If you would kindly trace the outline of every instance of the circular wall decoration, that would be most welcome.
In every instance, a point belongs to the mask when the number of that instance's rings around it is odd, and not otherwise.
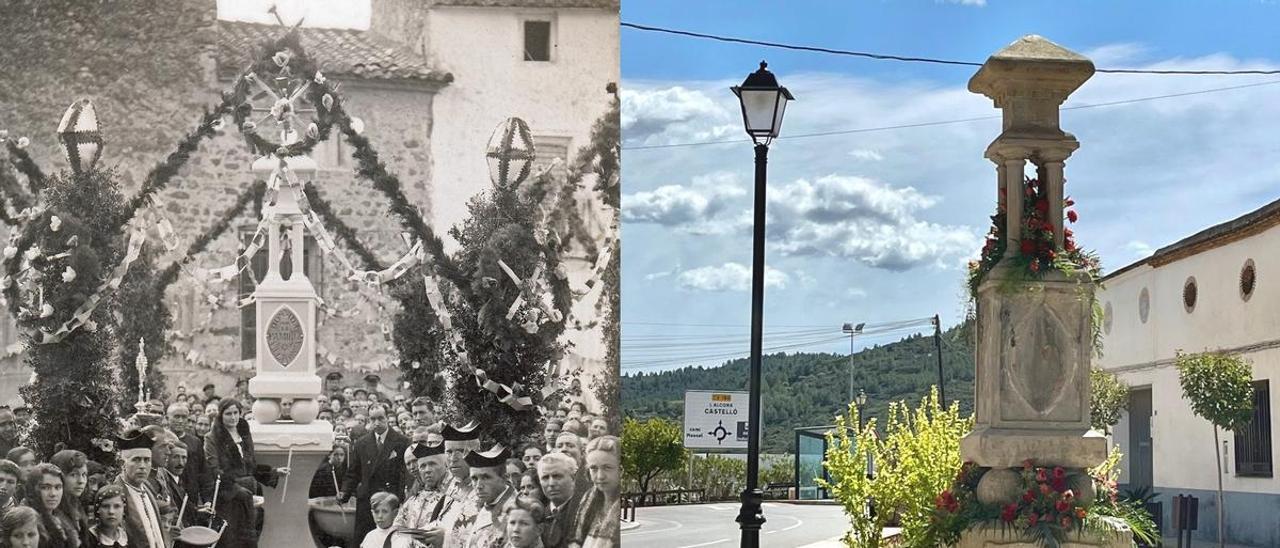
[[[266,333],[266,341],[271,356],[284,367],[288,367],[298,356],[304,341],[304,335],[301,323],[295,313],[287,307],[281,307],[270,320]]]
[[[1182,298],[1185,310],[1188,314],[1194,311],[1197,301],[1198,293],[1196,280],[1194,276],[1189,276],[1185,282],[1182,294]]]
[[[1241,270],[1239,287],[1242,300],[1248,302],[1254,290],[1256,282],[1256,268],[1253,259],[1247,259]]]
[[[1139,296],[1138,303],[1140,321],[1145,324],[1148,321],[1150,304],[1150,297],[1148,289],[1144,287],[1141,291]]]
[[[1110,335],[1113,322],[1113,307],[1110,301],[1105,304],[1103,315],[1103,324],[1104,334]]]

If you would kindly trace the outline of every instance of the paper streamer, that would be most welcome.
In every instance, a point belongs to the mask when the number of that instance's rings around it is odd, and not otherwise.
[[[112,272],[111,276],[96,289],[74,312],[72,318],[63,323],[56,331],[52,332],[41,329],[35,343],[40,344],[51,344],[59,342],[86,323],[93,312],[101,302],[105,300],[108,295],[119,287],[129,267],[139,255],[145,239],[145,231],[135,226],[130,235],[125,256]]]

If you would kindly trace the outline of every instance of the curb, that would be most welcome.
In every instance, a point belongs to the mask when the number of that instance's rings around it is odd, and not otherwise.
[[[636,529],[640,527],[640,521],[630,522],[626,521],[622,521],[620,527],[620,531],[627,531]]]

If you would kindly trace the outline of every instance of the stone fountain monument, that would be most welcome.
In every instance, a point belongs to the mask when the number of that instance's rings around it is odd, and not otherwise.
[[[961,440],[962,458],[990,469],[979,482],[976,496],[986,504],[1013,502],[1021,493],[1019,471],[1027,458],[1042,466],[1058,466],[1077,472],[1104,462],[1108,448],[1104,435],[1090,430],[1090,365],[1092,354],[1092,307],[1094,284],[1086,275],[1072,276],[1050,269],[1039,279],[1028,280],[1014,272],[1022,225],[1023,177],[1027,162],[1032,162],[1046,187],[1055,246],[1061,252],[1064,243],[1063,210],[1064,162],[1080,145],[1076,138],[1059,127],[1060,105],[1096,71],[1090,60],[1039,36],[1029,34],[991,56],[967,84],[970,91],[988,96],[1003,113],[1003,131],[987,148],[984,156],[996,164],[998,198],[1006,217],[1006,255],[987,275],[977,291],[976,429]],[[1032,542],[991,527],[967,530],[958,545],[962,548],[1036,546]],[[1130,533],[1123,531],[1115,535],[1072,535],[1064,546],[1131,546]],[[1092,482],[1084,475],[1070,485],[1079,497],[1094,496]]]
[[[310,480],[332,449],[334,438],[329,422],[315,420],[319,411],[316,399],[322,389],[322,381],[316,373],[316,318],[318,298],[313,285],[304,272],[304,227],[298,201],[302,182],[316,171],[316,164],[310,157],[298,156],[282,159],[267,155],[254,162],[253,171],[272,188],[278,188],[273,202],[264,205],[263,216],[268,219],[267,228],[268,270],[252,295],[256,301],[256,374],[249,382],[248,390],[256,400],[252,408],[254,420],[250,423],[259,463],[274,467],[289,466],[292,473],[265,496],[264,507],[266,516],[259,544],[263,546],[295,546],[309,544],[308,495]],[[297,139],[286,123],[281,135],[287,143]],[[289,403],[290,420],[281,420],[284,403]],[[287,279],[281,266],[286,259],[290,267]]]

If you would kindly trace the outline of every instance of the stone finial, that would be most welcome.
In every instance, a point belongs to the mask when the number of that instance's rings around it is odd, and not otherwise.
[[[992,55],[967,84],[969,91],[987,96],[993,100],[995,107],[1004,110],[1004,127],[1006,131],[1017,128],[1035,128],[1055,130],[1060,134],[1058,119],[1058,106],[1095,73],[1095,67],[1088,58],[1060,46],[1038,35],[1027,35]]]

